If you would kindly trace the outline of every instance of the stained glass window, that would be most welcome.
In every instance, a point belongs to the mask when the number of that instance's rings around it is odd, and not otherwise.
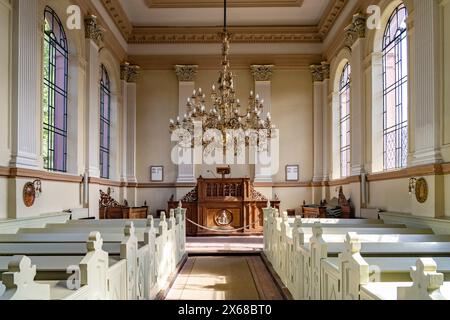
[[[102,178],[109,179],[110,177],[110,139],[111,117],[111,97],[110,80],[106,69],[102,64],[101,69],[100,92],[100,173]]]
[[[341,76],[339,86],[339,99],[340,111],[339,115],[340,119],[340,157],[341,177],[346,177],[350,175],[351,151],[351,141],[350,134],[351,130],[350,121],[351,121],[350,114],[350,94],[351,72],[351,68],[348,62],[344,67]]]
[[[402,4],[395,9],[388,22],[383,39],[383,109],[384,167],[385,170],[391,170],[406,167],[407,163],[408,145],[408,81],[407,28],[406,21],[408,14],[405,6]]]
[[[43,71],[42,104],[43,134],[42,146],[44,165],[45,170],[63,172],[67,172],[67,119],[68,75],[68,49],[67,40],[63,25],[53,9],[46,7],[44,14],[45,23],[44,34],[43,57]]]

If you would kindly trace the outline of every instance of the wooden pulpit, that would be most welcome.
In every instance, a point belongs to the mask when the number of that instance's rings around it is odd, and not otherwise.
[[[256,191],[252,183],[249,178],[212,179],[205,179],[200,176],[196,187],[181,200],[183,208],[187,208],[187,219],[192,220],[186,222],[186,230],[188,236],[212,236],[261,235],[263,232],[263,213],[262,209],[267,206],[268,199],[260,193]],[[168,206],[169,210],[178,207],[179,202],[173,201],[169,201]],[[280,201],[271,201],[271,206],[279,209]]]

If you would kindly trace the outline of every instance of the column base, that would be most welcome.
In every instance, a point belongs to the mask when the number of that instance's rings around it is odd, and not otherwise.
[[[365,170],[364,166],[359,165],[357,166],[352,166],[351,169],[351,176],[361,176],[361,174],[365,174],[366,173]]]
[[[273,183],[273,180],[271,176],[255,176],[254,182],[257,183]]]
[[[440,150],[430,149],[428,150],[423,150],[417,151],[411,156],[412,160],[411,162],[413,166],[416,166],[430,164],[442,163],[443,162],[443,158],[441,153]]]
[[[21,153],[18,155],[13,155],[10,161],[11,168],[12,167],[19,168],[34,169],[38,169],[39,167],[39,162],[37,156],[33,154],[27,153]]]
[[[197,183],[197,179],[195,177],[191,176],[189,177],[178,177],[176,181],[176,183],[184,184],[188,183],[191,184],[189,183],[195,184]]]

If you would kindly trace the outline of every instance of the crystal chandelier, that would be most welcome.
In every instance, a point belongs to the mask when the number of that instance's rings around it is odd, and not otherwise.
[[[227,30],[227,1],[224,2],[224,29],[221,34],[222,40],[222,66],[217,84],[212,86],[211,101],[212,99],[212,107],[208,112],[205,103],[206,96],[201,89],[194,91],[192,97],[188,98],[187,105],[187,111],[182,120],[178,116],[176,121],[170,119],[170,132],[189,132],[189,135],[193,141],[202,141],[202,145],[214,148],[210,144],[214,138],[207,134],[212,129],[221,133],[222,141],[224,152],[230,143],[235,146],[235,154],[243,151],[236,148],[235,140],[240,139],[245,142],[245,148],[251,145],[259,147],[259,150],[267,150],[267,141],[275,135],[275,127],[272,123],[270,113],[267,113],[265,117],[262,117],[264,100],[260,99],[259,95],[250,92],[248,104],[244,112],[240,102],[236,97],[234,80],[234,76],[231,70],[229,58],[230,40],[231,35]],[[194,123],[202,123],[202,137],[198,137],[194,129]],[[185,141],[186,137],[180,134],[179,139]],[[236,132],[240,132],[242,136],[237,138]],[[231,136],[230,131],[235,133]]]

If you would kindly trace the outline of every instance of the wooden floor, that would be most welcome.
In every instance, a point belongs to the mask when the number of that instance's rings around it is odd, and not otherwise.
[[[232,237],[188,237],[186,245],[187,252],[190,254],[253,254],[263,252],[263,236],[234,236]]]
[[[206,256],[190,257],[184,266],[166,297],[166,300],[280,300],[284,299],[267,268],[259,255],[252,256]]]

